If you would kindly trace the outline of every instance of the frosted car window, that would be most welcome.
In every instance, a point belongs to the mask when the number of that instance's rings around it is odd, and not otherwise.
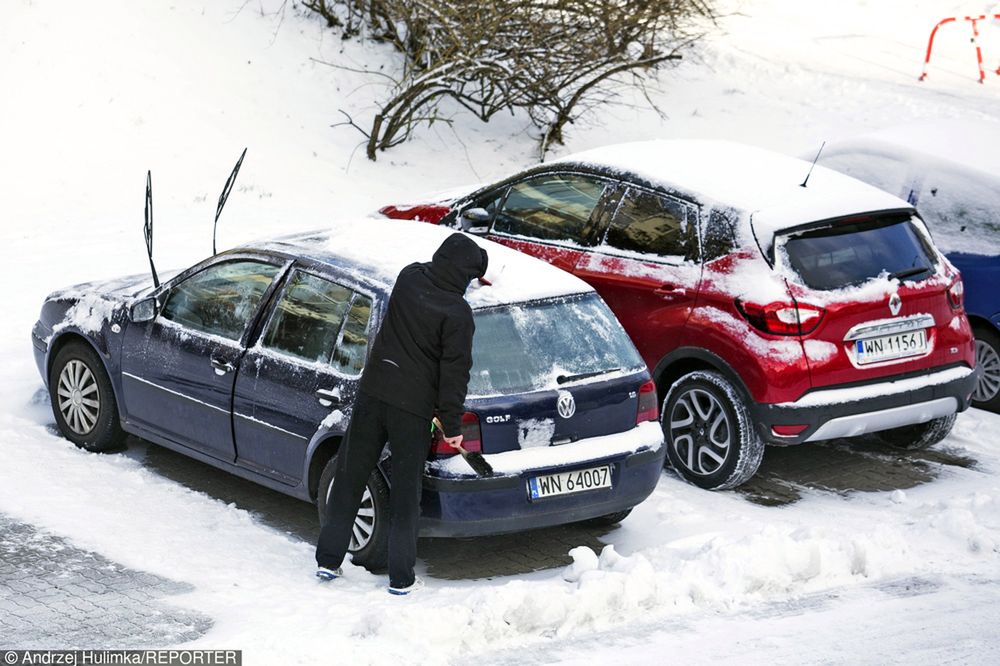
[[[161,314],[163,318],[177,323],[191,329],[223,337],[232,340],[239,340],[259,304],[260,300],[279,270],[277,266],[257,261],[242,260],[216,264],[188,278],[171,289]]]
[[[596,294],[580,296],[475,311],[476,327],[473,344],[473,364],[468,394],[478,396],[525,392],[558,387],[558,377],[618,370],[633,371],[644,367],[643,362],[632,343],[612,313]]]
[[[828,290],[859,284],[883,274],[898,275],[904,279],[924,279],[933,274],[934,263],[930,251],[909,219],[855,223],[825,228],[791,237],[784,244],[784,250],[791,266],[806,285],[815,289]]]
[[[262,342],[263,346],[309,361],[328,362],[332,354],[346,314],[350,307],[353,296],[352,290],[326,280],[297,271],[285,290],[270,320]]]
[[[630,187],[626,192],[610,224],[605,241],[608,246],[627,251],[693,260],[697,257],[697,238],[695,226],[687,220],[688,207],[680,202]]]
[[[577,175],[560,174],[542,176],[518,183],[512,186],[494,222],[493,231],[530,237],[542,240],[567,241],[581,244],[586,243],[591,229],[589,224],[594,210],[605,189],[605,184],[599,180]]]
[[[369,324],[372,310],[372,301],[364,295],[356,294],[347,315],[341,338],[335,349],[332,361],[332,365],[345,374],[352,375],[360,374],[364,366],[368,341]]]
[[[977,177],[973,174],[961,174],[944,171],[925,173],[916,207],[926,222],[937,245],[943,252],[966,252],[975,254],[1000,255],[1000,181]]]

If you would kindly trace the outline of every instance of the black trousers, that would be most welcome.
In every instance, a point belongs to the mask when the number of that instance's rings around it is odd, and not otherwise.
[[[423,470],[430,446],[430,423],[427,419],[402,410],[359,391],[348,432],[339,452],[325,523],[318,541],[316,559],[319,566],[333,569],[341,565],[348,550],[354,522],[369,474],[375,469],[384,446],[388,440],[391,453],[391,485],[389,501],[389,524],[388,555],[390,586],[405,587],[413,583]]]

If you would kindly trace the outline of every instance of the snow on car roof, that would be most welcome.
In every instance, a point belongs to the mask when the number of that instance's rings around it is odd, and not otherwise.
[[[848,148],[862,152],[884,153],[917,162],[920,155],[955,164],[959,169],[974,169],[1000,177],[1000,123],[945,120],[930,120],[896,126],[868,133],[836,144],[835,148],[839,151]]]
[[[303,248],[311,258],[326,262],[339,259],[355,263],[374,279],[391,286],[402,267],[415,262],[427,262],[446,237],[458,231],[420,222],[379,218],[361,218],[334,222],[322,230],[276,239],[267,245],[278,244]],[[594,289],[578,278],[537,259],[484,239],[468,235],[490,255],[485,279],[491,283],[486,286],[474,280],[464,295],[473,308],[589,292]]]
[[[852,178],[816,165],[805,189],[800,186],[809,170],[810,162],[749,145],[717,140],[653,140],[611,145],[568,156],[555,161],[588,165],[631,173],[669,189],[690,193],[707,205],[721,205],[739,209],[750,215],[755,232],[762,241],[769,242],[775,232],[804,223],[859,213],[911,207],[905,201]]]

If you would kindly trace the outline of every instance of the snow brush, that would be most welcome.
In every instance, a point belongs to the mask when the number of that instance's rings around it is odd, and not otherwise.
[[[495,474],[492,466],[488,463],[480,452],[469,451],[459,444],[458,446],[449,445],[457,450],[477,475],[481,477],[491,477]],[[432,420],[431,432],[433,433],[436,427],[444,437],[444,429],[439,419],[436,415]]]

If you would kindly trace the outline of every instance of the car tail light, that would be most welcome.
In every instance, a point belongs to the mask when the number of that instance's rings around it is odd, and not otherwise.
[[[961,278],[957,278],[948,289],[947,291],[949,303],[953,309],[957,310],[962,309],[964,293],[964,285]]]
[[[638,394],[638,403],[636,421],[637,424],[645,421],[657,421],[659,417],[657,394],[655,385],[653,381],[648,381],[640,387]]]
[[[462,447],[468,451],[482,452],[482,442],[480,425],[478,417],[475,413],[467,412],[462,415],[461,433],[463,437]],[[443,433],[440,428],[434,427],[432,437],[431,453],[438,455],[447,455],[458,454],[457,450],[445,442]]]
[[[775,302],[764,305],[755,304],[736,299],[736,306],[743,316],[756,328],[764,332],[779,335],[805,335],[813,331],[819,324],[825,314],[825,310],[820,307],[802,303],[791,303]]]

